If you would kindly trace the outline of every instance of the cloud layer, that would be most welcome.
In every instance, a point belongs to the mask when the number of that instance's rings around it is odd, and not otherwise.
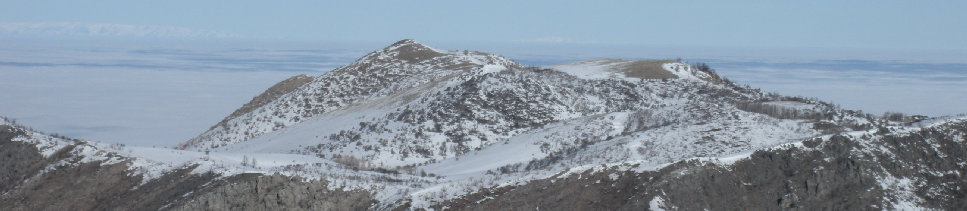
[[[64,22],[5,22],[0,24],[0,34],[13,35],[18,35],[73,36],[119,36],[142,37],[165,38],[238,38],[242,36],[236,34],[207,30],[202,30],[171,26],[136,25],[105,23],[86,23]]]

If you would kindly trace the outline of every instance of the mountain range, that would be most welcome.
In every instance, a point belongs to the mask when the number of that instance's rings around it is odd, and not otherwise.
[[[209,209],[404,210],[522,210],[529,209],[576,210],[670,210],[961,209],[967,207],[967,116],[877,116],[846,109],[817,99],[783,96],[736,84],[703,64],[689,64],[676,60],[636,60],[601,59],[538,67],[525,66],[507,58],[482,52],[439,50],[412,40],[403,40],[319,76],[296,75],[271,87],[198,136],[169,149],[113,145],[46,134],[4,119],[0,132],[0,209],[84,210],[89,209],[161,209],[186,210]]]

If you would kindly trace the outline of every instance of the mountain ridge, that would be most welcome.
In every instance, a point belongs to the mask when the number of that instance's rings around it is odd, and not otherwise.
[[[336,80],[354,79],[360,73],[374,78],[400,76],[427,76],[422,72],[410,72],[406,69],[413,70],[430,69],[441,70],[444,74],[429,74],[429,80],[423,80],[424,83],[455,73],[467,71],[477,71],[483,74],[490,72],[503,70],[509,67],[521,69],[521,64],[493,55],[479,52],[465,51],[454,51],[448,52],[435,49],[424,45],[414,40],[404,39],[382,49],[362,57],[352,64],[338,68],[328,73],[316,77],[316,83],[327,84],[337,84]],[[301,103],[302,108],[307,110],[300,115],[288,117],[296,120],[288,120],[278,121],[269,129],[257,129],[252,133],[258,135],[232,135],[236,137],[224,137],[218,138],[205,136],[218,136],[219,126],[228,130],[233,130],[227,124],[230,118],[245,115],[234,113],[201,135],[177,146],[181,149],[195,148],[200,149],[208,149],[220,146],[217,142],[228,143],[237,143],[261,134],[277,130],[318,114],[332,111],[328,109],[318,110],[319,105],[309,105],[321,103],[312,101],[330,100],[321,106],[338,108],[348,104],[357,103],[358,99],[347,102],[333,102],[331,98],[340,98],[346,95],[359,95],[366,96],[374,90],[368,89],[345,93],[336,93],[336,96],[323,97],[316,93],[301,93],[305,94],[314,94],[316,98],[308,97],[301,97],[303,102],[289,102],[293,104]],[[703,72],[692,69],[687,65],[667,60],[641,60],[639,61],[626,61],[620,63],[637,64],[636,69],[650,69],[651,74],[665,74],[659,78],[679,77],[695,75],[703,80],[711,80],[719,77],[715,74]],[[389,68],[371,65],[375,63],[408,64],[415,64],[431,62],[441,62],[436,60],[442,60],[442,66],[438,63],[436,68],[429,68],[425,66],[413,66],[403,65]],[[369,88],[388,85],[384,83],[363,80],[353,82],[354,87],[366,84],[378,84]],[[396,89],[405,89],[415,87],[420,83],[399,85]],[[196,143],[206,139],[210,142],[216,142],[207,147]],[[639,75],[628,79],[640,78],[657,79],[646,77],[642,78],[641,71],[637,71]],[[633,68],[621,68],[626,72],[632,73]],[[370,97],[385,96],[389,93],[381,93]],[[563,69],[560,65],[551,69],[558,70]],[[606,70],[597,70],[598,74],[606,73]],[[321,89],[318,86],[306,89]],[[666,64],[674,64],[668,67],[662,66]],[[253,109],[242,109],[247,112]],[[639,63],[649,63],[644,66]],[[268,119],[263,114],[262,119]],[[463,77],[472,77],[465,74]],[[250,131],[241,131],[245,133]]]
[[[231,113],[231,114],[215,125],[208,129],[211,130],[217,127],[224,126],[226,122],[239,116],[250,112],[255,109],[273,101],[279,97],[312,81],[314,79],[304,74],[300,74],[286,79],[275,84],[262,93],[255,97],[249,102]]]
[[[407,142],[426,144],[401,144],[406,149],[398,155],[382,155],[365,152],[361,156],[390,156],[397,160],[409,158],[415,151],[418,159],[384,167],[417,164],[413,162],[432,162],[485,147],[497,139],[505,139],[550,122],[560,121],[593,113],[606,112],[596,108],[607,108],[607,102],[615,100],[636,104],[654,102],[658,99],[638,101],[652,97],[640,96],[630,89],[649,89],[632,83],[640,83],[643,78],[614,75],[588,78],[578,77],[578,81],[617,83],[626,91],[618,93],[608,89],[596,90],[577,89],[568,96],[554,96],[553,87],[582,86],[584,82],[567,82],[573,73],[562,75],[551,74],[558,66],[550,69],[511,67],[505,72],[488,72],[486,64],[480,69],[471,72],[461,71],[460,77],[441,77],[443,83],[429,83],[440,87],[428,87],[424,90],[416,89],[410,96],[419,96],[421,103],[410,103],[413,99],[398,101],[389,100],[397,107],[404,107],[393,111],[371,111],[371,115],[333,121],[347,123],[342,126],[357,124],[368,127],[373,131],[377,127],[386,127],[386,122],[399,122],[411,125],[393,129],[382,128],[383,132],[393,130],[395,134],[424,134],[411,137],[394,137],[398,142],[401,138]],[[301,138],[291,138],[279,137],[281,133],[300,133],[281,128],[275,132],[255,138],[257,144],[242,144],[227,150],[239,150],[253,152],[266,149],[267,142],[273,142],[272,146],[309,146],[319,144],[315,149],[308,147],[301,149],[291,147],[287,149],[274,148],[271,152],[284,152],[315,153],[321,156],[339,155],[319,151],[323,148],[357,151],[382,150],[380,146],[361,143],[363,150],[345,146],[344,142],[358,142],[353,128],[345,128],[329,133],[315,128],[340,128],[336,125],[302,126],[305,135],[297,135]],[[688,83],[709,83],[714,73],[701,72],[681,63],[657,60],[648,62],[653,66]],[[426,51],[438,52],[408,39],[394,44],[380,52],[363,57],[359,63],[376,60],[380,57],[395,57],[395,51],[408,46]],[[433,126],[414,124],[428,121],[410,118],[414,112],[434,114]],[[602,105],[587,106],[593,109],[573,107],[562,100],[595,104],[606,103]],[[490,83],[504,84],[523,89],[537,89],[522,92],[501,88]],[[554,81],[545,81],[528,79],[521,81],[519,77],[536,78],[556,75]],[[614,96],[587,96],[607,101],[587,101],[580,96],[605,94]],[[510,98],[499,101],[505,104],[489,104],[488,98]],[[445,122],[464,126],[447,129],[439,125]],[[317,140],[282,144],[276,140]],[[490,130],[477,130],[468,125],[482,124]],[[367,122],[359,118],[383,119],[382,122]],[[605,70],[592,70],[593,74],[610,74]],[[347,108],[364,108],[368,105],[347,105]],[[454,108],[463,114],[453,116],[450,112]],[[379,145],[386,146],[385,138],[372,138],[380,140]],[[428,148],[427,145],[440,146],[440,149]],[[526,96],[531,92],[543,95]],[[637,63],[643,61],[631,61],[627,63]],[[522,121],[534,117],[539,119]],[[506,104],[514,101],[516,105]],[[343,144],[338,147],[331,144]],[[547,100],[532,101],[542,98]],[[629,107],[618,110],[633,109]],[[481,90],[497,88],[489,91]]]
[[[207,131],[197,137],[179,145],[179,149],[211,149],[226,143],[234,143],[299,122],[306,118],[364,100],[387,95],[398,90],[416,86],[450,74],[487,67],[502,66],[520,66],[515,62],[504,58],[478,52],[449,52],[443,53],[412,40],[402,40],[381,50],[370,53],[349,65],[341,67],[314,78],[311,87],[293,90],[278,97],[292,104],[299,104],[304,110],[292,112],[297,114],[254,114],[250,112],[237,116],[244,118],[262,118],[262,122],[269,121],[272,126],[265,128],[249,128],[254,131],[241,131],[233,124],[229,125],[230,120]],[[206,146],[199,142],[209,142]],[[243,134],[249,132],[253,134]]]

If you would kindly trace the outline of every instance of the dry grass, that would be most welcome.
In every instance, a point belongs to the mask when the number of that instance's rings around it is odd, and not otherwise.
[[[396,57],[409,63],[418,63],[425,60],[445,55],[440,53],[419,45],[406,45],[398,48],[399,55]]]
[[[676,75],[666,70],[662,66],[662,64],[676,62],[672,60],[639,60],[637,61],[632,61],[625,63],[627,64],[620,65],[622,68],[615,70],[625,74],[626,77],[637,78],[650,79],[654,79],[677,78]]]
[[[265,105],[290,92],[312,81],[314,78],[301,73],[300,75],[294,76],[280,82],[274,85],[259,95],[255,97],[249,102],[239,108],[220,122],[210,128],[210,130],[220,125],[223,126],[230,120],[250,112]]]

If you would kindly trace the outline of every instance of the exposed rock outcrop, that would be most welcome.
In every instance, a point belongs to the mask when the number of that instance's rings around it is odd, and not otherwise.
[[[370,194],[362,191],[327,190],[328,182],[316,180],[312,181],[305,181],[301,178],[277,175],[242,174],[234,176],[223,181],[219,181],[217,185],[200,190],[183,203],[173,206],[172,210],[366,210],[375,203]]]

